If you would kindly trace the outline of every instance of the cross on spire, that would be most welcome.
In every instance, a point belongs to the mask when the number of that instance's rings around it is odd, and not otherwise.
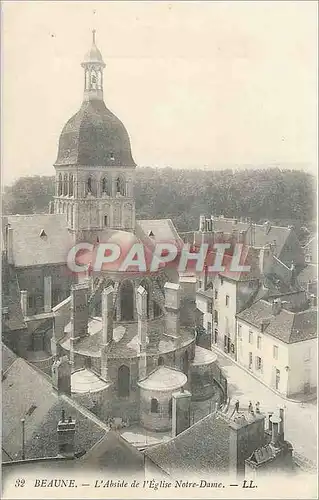
[[[93,40],[93,44],[97,43],[96,42],[95,38],[96,30],[94,29],[92,30]]]

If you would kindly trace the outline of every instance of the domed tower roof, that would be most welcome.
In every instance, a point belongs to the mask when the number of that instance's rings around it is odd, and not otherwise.
[[[101,53],[95,44],[95,31],[93,31],[93,42],[90,50],[86,55],[82,65],[84,69],[85,82],[84,97],[80,110],[73,116],[69,120],[64,127],[60,136],[56,166],[71,165],[120,167],[134,168],[136,165],[132,157],[130,140],[127,132],[123,124],[106,106],[103,99],[103,70],[105,66]]]

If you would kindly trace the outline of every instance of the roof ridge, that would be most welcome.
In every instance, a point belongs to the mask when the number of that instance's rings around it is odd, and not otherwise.
[[[65,394],[62,394],[61,397],[63,399],[76,409],[83,415],[88,418],[98,426],[106,431],[109,431],[109,427],[103,422],[94,414],[89,410],[75,400],[71,397]]]

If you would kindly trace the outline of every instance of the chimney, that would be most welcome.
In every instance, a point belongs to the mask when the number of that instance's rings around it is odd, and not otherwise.
[[[13,264],[14,263],[13,254],[13,230],[9,225],[7,228],[7,244],[6,248],[7,258],[9,264]]]
[[[277,315],[281,312],[282,306],[282,302],[280,298],[278,298],[274,300],[272,304],[272,313],[273,315]]]
[[[58,358],[53,362],[52,368],[52,381],[53,387],[57,390],[59,394],[63,393],[70,396],[71,394],[71,364],[67,356],[62,356],[64,357]]]
[[[317,305],[317,299],[316,295],[312,294],[310,296],[310,303],[312,307],[316,307]]]
[[[49,203],[49,214],[54,214],[54,202],[51,200]]]
[[[271,419],[270,417],[270,421],[272,424],[272,433],[271,444],[276,447],[278,443],[279,431],[279,424],[281,423],[281,419],[280,417],[276,415],[272,415]]]
[[[52,277],[50,276],[45,276],[44,279],[44,312],[51,312],[52,306]]]
[[[268,234],[270,232],[271,228],[271,223],[269,221],[265,221],[267,222],[264,222],[264,230],[265,234]]]
[[[172,437],[175,437],[179,434],[185,430],[190,427],[191,399],[191,393],[182,387],[179,391],[172,394]]]
[[[268,414],[268,431],[272,433],[272,423],[271,419],[273,415],[273,412],[272,412]]]
[[[67,458],[74,458],[75,454],[75,435],[76,421],[71,417],[66,418],[64,410],[62,410],[62,415],[57,427],[58,441],[58,455]]]
[[[20,302],[22,313],[24,317],[28,315],[28,291],[24,290],[21,290],[20,293]]]
[[[89,287],[87,283],[83,284],[79,284],[71,286],[71,337],[74,339],[87,336],[88,334],[88,324],[89,314],[88,301],[87,294],[88,296]]]
[[[136,291],[136,306],[138,318],[138,333],[139,355],[139,380],[143,379],[146,375],[147,369],[146,349],[147,341],[148,326],[147,315],[147,291],[140,285]]]
[[[165,309],[166,313],[165,320],[166,318],[165,332],[166,334],[174,337],[179,338],[180,328],[180,300],[181,288],[179,284],[167,282],[164,286],[165,296]]]
[[[239,230],[238,242],[242,244],[246,243],[245,242],[245,239],[246,231],[242,230],[240,232]]]

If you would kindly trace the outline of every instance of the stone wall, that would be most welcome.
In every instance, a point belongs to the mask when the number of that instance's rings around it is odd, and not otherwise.
[[[172,404],[172,391],[151,391],[143,389],[140,389],[140,423],[147,429],[155,431],[166,431],[171,429],[172,425],[172,410],[170,405]],[[158,402],[156,412],[152,410],[152,400]],[[155,409],[154,405],[153,409]]]

